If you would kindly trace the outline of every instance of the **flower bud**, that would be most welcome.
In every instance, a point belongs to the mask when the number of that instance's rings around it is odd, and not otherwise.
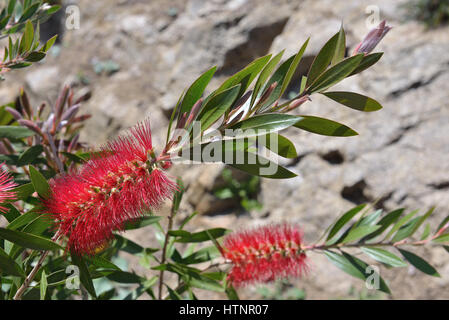
[[[358,53],[363,53],[367,54],[371,52],[382,39],[388,32],[393,27],[386,25],[386,20],[383,20],[378,26],[370,31],[359,44],[355,49],[353,53],[353,55],[360,54]]]

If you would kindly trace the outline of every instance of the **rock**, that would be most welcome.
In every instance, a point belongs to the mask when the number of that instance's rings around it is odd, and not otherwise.
[[[54,80],[58,78],[60,71],[58,67],[53,65],[54,66],[43,66],[39,68],[34,68],[34,70],[29,70],[26,74],[26,78],[25,76],[26,83],[33,92],[35,94],[47,94],[54,91],[58,89],[60,84]]]

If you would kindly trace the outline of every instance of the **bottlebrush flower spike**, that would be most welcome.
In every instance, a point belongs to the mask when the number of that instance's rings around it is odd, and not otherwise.
[[[131,128],[129,136],[122,136],[113,141],[108,143],[97,153],[79,170],[58,177],[51,182],[51,196],[44,201],[46,212],[54,218],[61,234],[68,237],[68,248],[79,254],[93,255],[99,247],[104,246],[113,236],[113,231],[122,231],[126,222],[141,217],[147,210],[157,208],[165,199],[170,198],[177,187],[166,175],[156,160],[153,150],[149,120]]]
[[[301,249],[302,239],[302,234],[297,227],[284,224],[276,224],[245,231],[231,234],[225,238],[222,249],[222,253],[224,258],[231,261],[232,267],[228,275],[228,281],[236,287],[259,282],[269,282],[277,279],[302,276],[307,270],[306,255]]]
[[[17,186],[13,181],[12,177],[10,176],[8,172],[4,171],[3,170],[4,163],[0,164],[0,203],[2,203],[7,200],[14,199],[16,195],[15,193],[10,191],[13,189]],[[0,212],[6,212],[8,209],[2,206],[0,206]]]

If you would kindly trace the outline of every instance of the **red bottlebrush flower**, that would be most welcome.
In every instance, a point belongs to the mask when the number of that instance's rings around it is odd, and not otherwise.
[[[15,192],[10,191],[16,187],[17,187],[9,173],[3,170],[4,163],[0,164],[0,203],[2,203],[6,200],[14,199],[16,195]],[[6,212],[7,208],[0,206],[0,212]]]
[[[225,238],[222,250],[224,258],[231,261],[232,267],[228,275],[228,279],[235,287],[260,282],[270,282],[277,279],[302,276],[307,269],[306,258],[305,253],[301,250],[302,238],[302,234],[298,228],[284,224],[266,226],[246,231],[231,234]]]
[[[165,199],[170,198],[177,187],[165,174],[154,159],[149,120],[131,129],[129,136],[122,136],[107,144],[97,153],[79,170],[56,178],[50,184],[52,192],[50,197],[44,201],[46,212],[54,218],[61,234],[68,237],[68,247],[79,254],[86,254],[93,255],[99,247],[103,247],[113,236],[112,231],[122,231],[126,222],[143,216],[146,210],[157,208]]]

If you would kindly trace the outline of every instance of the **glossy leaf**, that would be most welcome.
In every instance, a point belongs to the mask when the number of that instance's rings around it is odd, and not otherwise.
[[[361,250],[366,254],[377,261],[383,263],[392,267],[406,267],[407,265],[402,259],[390,252],[386,250],[378,248],[370,247],[361,247]]]
[[[265,134],[282,130],[287,128],[302,120],[303,118],[292,115],[286,114],[282,114],[269,113],[265,114],[257,115],[244,120],[233,125],[228,129],[236,130],[240,129],[243,131],[240,135],[238,132],[233,136],[242,137],[247,137],[261,134]],[[251,133],[251,131],[245,132],[247,130],[254,130],[254,133]]]
[[[256,98],[260,96],[261,91],[260,91],[263,86],[265,82],[271,74],[281,59],[285,50],[282,50],[281,52],[271,59],[261,72],[255,85],[252,94],[250,106],[252,107],[254,104],[256,100]]]
[[[405,259],[412,265],[417,269],[426,274],[436,277],[440,277],[440,276],[436,269],[433,267],[423,259],[415,254],[411,252],[407,251],[403,249],[398,249]]]
[[[362,204],[358,206],[351,209],[343,214],[335,223],[329,233],[326,239],[327,240],[326,244],[332,244],[336,242],[334,242],[328,241],[332,239],[333,239],[342,228],[357,214],[366,207],[366,204]]]
[[[342,255],[331,251],[325,251],[325,254],[329,261],[337,267],[350,275],[360,279],[364,281],[369,280],[368,277],[372,276],[373,272],[376,273],[374,270],[370,271],[368,269],[368,264],[357,258],[342,251]],[[384,280],[377,274],[379,277],[379,286],[378,290],[382,291],[386,293],[391,293],[390,290]]]
[[[353,70],[349,76],[351,76],[359,73],[365,70],[373,65],[382,57],[383,53],[381,52],[377,53],[372,53],[364,56],[359,65]]]
[[[20,139],[28,137],[35,135],[35,133],[27,128],[26,127],[16,126],[0,126],[0,138],[15,139]]]
[[[17,166],[22,166],[26,165],[31,164],[42,154],[43,150],[43,149],[42,145],[36,145],[29,148],[20,155],[17,162]]]
[[[169,231],[169,235],[180,237],[176,240],[176,242],[185,243],[189,243],[204,242],[210,240],[208,233],[215,239],[223,236],[229,232],[229,230],[222,228],[215,228],[195,233],[191,233],[186,231],[181,230],[175,231]]]
[[[298,155],[296,149],[294,145],[290,140],[283,136],[277,133],[272,133],[268,135],[267,135],[265,139],[265,147],[273,152],[285,158],[289,158],[289,159],[298,157]],[[272,141],[276,142],[273,146]]]
[[[189,113],[193,106],[201,97],[205,89],[212,78],[216,70],[216,67],[213,67],[201,75],[190,87],[187,91],[181,104],[180,111],[181,115],[185,112]]]
[[[313,82],[309,89],[307,89],[309,93],[322,92],[339,82],[348,76],[360,63],[363,57],[363,54],[358,54],[358,55],[347,58],[343,60],[337,64],[333,66],[326,71]]]
[[[49,197],[50,195],[50,187],[47,181],[43,175],[37,170],[32,166],[30,166],[29,169],[31,181],[33,185],[34,188],[39,195],[40,197],[44,198],[44,199]]]
[[[96,293],[95,288],[93,284],[91,275],[87,266],[83,258],[79,256],[75,253],[71,251],[71,257],[73,264],[75,264],[79,269],[80,275],[79,273],[81,283],[90,295],[96,298]]]
[[[317,134],[328,136],[348,137],[358,135],[358,133],[352,129],[347,126],[332,120],[327,119],[314,116],[310,116],[300,115],[302,119],[296,122],[294,126],[300,129]]]
[[[229,78],[215,91],[214,95],[219,93],[223,91],[236,85],[241,84],[240,92],[239,93],[239,97],[244,93],[251,83],[268,62],[272,55],[266,55],[266,56],[259,58],[252,62],[245,68]]]
[[[299,64],[307,46],[310,39],[311,38],[308,38],[294,57],[282,82],[282,86],[279,95],[280,97],[284,93],[288,86]]]
[[[311,67],[307,76],[307,86],[311,85],[314,81],[316,79],[327,69],[333,58],[335,54],[335,51],[339,37],[340,31],[327,41],[327,42],[321,49],[317,55],[312,63]]]
[[[338,63],[344,59],[346,48],[346,41],[345,32],[342,25],[338,34],[336,42],[335,51],[333,57],[331,61],[331,65],[334,65]]]
[[[365,236],[365,240],[374,238],[375,237],[383,233],[389,226],[397,221],[405,209],[401,208],[390,212],[381,219],[381,220],[376,224],[382,226],[379,229],[366,237]]]
[[[236,99],[239,93],[241,85],[239,84],[228,89],[222,91],[210,99],[204,107],[201,113],[198,118],[199,121],[201,121],[201,130],[203,131],[210,127],[214,123],[227,111],[232,105]]]
[[[351,92],[339,91],[334,92],[326,92],[322,94],[327,97],[341,104],[353,109],[361,111],[368,112],[376,111],[382,108],[382,107],[377,101],[373,99],[357,93]]]
[[[55,250],[64,249],[60,245],[50,240],[43,237],[15,230],[6,229],[4,228],[0,228],[0,237],[25,248],[35,249],[36,250]]]
[[[126,230],[131,230],[145,227],[156,223],[160,221],[163,218],[160,216],[148,216],[132,221],[127,222],[124,228]]]
[[[1,247],[0,249],[0,271],[4,276],[9,275],[21,277],[25,276],[24,275],[24,273],[20,266],[11,258],[6,253]]]
[[[48,284],[47,280],[47,276],[44,269],[43,271],[42,269],[41,277],[39,285],[40,291],[40,300],[45,300],[45,298],[47,290]]]
[[[360,239],[366,236],[379,229],[382,226],[374,225],[364,225],[356,227],[348,232],[348,233],[341,242],[342,243],[348,243],[359,240]]]

